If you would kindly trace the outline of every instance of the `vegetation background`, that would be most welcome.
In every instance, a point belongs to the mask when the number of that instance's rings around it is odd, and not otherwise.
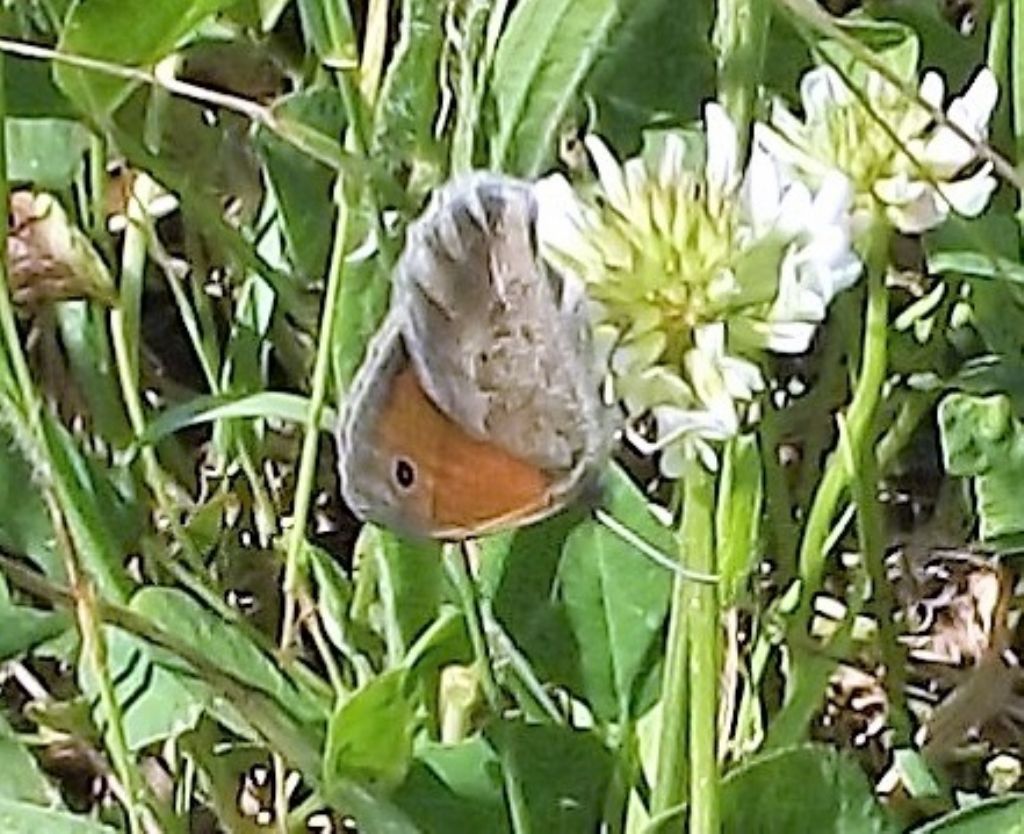
[[[1024,4],[940,6],[928,0],[888,0],[831,12],[793,0],[266,0],[4,0],[0,100],[7,267],[0,298],[0,828],[6,832],[214,831],[515,832],[1021,832],[1021,695],[1016,554],[1024,527],[1024,309],[1019,190],[1006,182],[983,217],[894,242],[886,254],[885,379],[848,449],[837,427],[860,382],[866,287],[843,294],[809,354],[767,365],[771,387],[757,431],[730,446],[704,528],[666,526],[649,504],[678,501],[640,490],[656,473],[624,451],[608,476],[605,510],[671,559],[701,536],[715,542],[717,586],[684,581],[581,510],[461,548],[412,542],[355,523],[337,498],[332,416],[387,303],[389,270],[429,192],[456,171],[482,166],[531,178],[559,168],[587,180],[578,137],[597,132],[625,159],[665,130],[690,130],[716,95],[761,115],[775,94],[796,102],[800,75],[828,58],[825,41],[882,57],[912,43],[956,92],[986,63],[1001,81],[991,143],[1015,171],[1024,150]],[[688,635],[667,624],[697,611]],[[811,504],[823,519],[807,544]]]

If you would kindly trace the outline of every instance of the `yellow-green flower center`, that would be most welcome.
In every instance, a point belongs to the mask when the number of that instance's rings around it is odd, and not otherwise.
[[[717,318],[727,305],[728,297],[722,292],[733,263],[737,222],[733,200],[711,200],[704,182],[685,174],[672,188],[665,189],[652,179],[647,180],[628,216],[605,203],[600,209],[600,228],[594,230],[594,243],[604,256],[602,268],[586,276],[592,296],[603,305],[609,320],[627,339],[658,331],[665,337],[667,360],[677,362],[692,344],[692,330],[700,324]]]
[[[824,120],[810,126],[812,145],[823,158],[829,160],[849,177],[858,195],[869,195],[875,182],[893,174],[905,161],[903,147],[909,138],[898,134],[899,127],[911,116],[909,109],[917,104],[897,100],[889,101],[873,99],[869,102],[870,110],[859,99],[831,108]]]

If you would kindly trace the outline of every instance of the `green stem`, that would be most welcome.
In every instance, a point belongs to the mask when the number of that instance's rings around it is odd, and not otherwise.
[[[146,205],[155,193],[156,186],[149,177],[142,175],[137,182],[128,206],[128,223],[123,244],[118,305],[112,309],[109,316],[111,339],[121,393],[136,442],[145,434],[146,422],[138,382],[139,327],[141,308],[141,296],[147,248]],[[153,445],[144,444],[141,451],[145,479],[160,511],[166,520],[191,569],[199,574],[203,571],[202,556],[177,518],[178,513],[171,498],[166,475],[158,460]]]
[[[720,828],[717,752],[718,692],[720,679],[719,658],[719,592],[716,586],[688,582],[684,589],[689,623],[688,632],[690,693],[689,712],[690,765],[689,828],[691,834],[717,834]],[[715,477],[700,466],[696,465],[687,475],[684,490],[684,518],[681,530],[688,569],[713,574],[716,570],[713,525],[715,498]]]
[[[604,818],[607,834],[621,834],[627,830],[627,818],[630,796],[639,772],[639,762],[635,724],[627,714],[620,719],[618,730],[608,741],[615,754],[612,775],[606,794],[604,805]]]
[[[748,140],[752,115],[763,62],[770,20],[770,9],[767,0],[719,0],[712,38],[717,54],[718,84],[718,97],[736,126],[742,153]]]
[[[490,655],[484,632],[474,584],[468,570],[467,553],[464,546],[445,544],[444,549],[444,557],[445,568],[451,582],[459,596],[468,632],[474,653],[482,691],[489,707],[495,717],[500,717],[502,710],[501,697],[491,664]]]
[[[380,85],[388,38],[389,0],[368,0],[366,7],[366,31],[360,65],[360,78],[359,91],[364,101],[371,105],[376,101]]]
[[[852,483],[851,491],[857,510],[858,539],[863,560],[874,591],[871,602],[879,628],[881,651],[886,670],[885,685],[888,696],[890,721],[894,731],[894,745],[904,745],[909,742],[910,728],[907,716],[904,692],[906,653],[899,643],[898,632],[892,613],[896,607],[891,585],[886,576],[883,526],[877,494],[878,474],[877,458],[872,447],[873,436],[870,431],[861,445],[855,445],[849,437],[849,466]]]
[[[287,650],[292,644],[296,619],[296,599],[299,577],[299,564],[314,489],[321,422],[325,404],[330,366],[331,347],[345,266],[345,247],[348,223],[348,209],[340,175],[336,189],[336,218],[330,268],[323,301],[323,311],[319,330],[317,353],[313,372],[309,407],[306,414],[305,431],[298,470],[293,508],[291,534],[288,541],[283,589],[285,606],[282,622],[280,645]]]
[[[686,580],[675,574],[670,609],[661,695],[661,730],[657,753],[656,776],[652,792],[650,813],[654,817],[680,807],[685,800],[687,731],[688,719],[686,708],[688,691],[687,654]]]
[[[107,231],[105,223],[105,204],[107,177],[106,167],[107,153],[107,145],[104,138],[94,133],[90,135],[90,145],[88,157],[89,192],[90,199],[89,206],[89,224],[91,231],[91,237],[96,241],[107,242]]]
[[[531,830],[529,813],[523,791],[521,778],[514,751],[508,741],[504,741],[501,745],[501,761],[506,800],[508,804],[510,822],[513,834],[530,834]]]
[[[143,832],[142,812],[145,802],[146,790],[133,757],[128,746],[124,728],[123,714],[109,670],[106,643],[93,586],[83,573],[74,544],[68,534],[58,502],[48,493],[47,500],[58,549],[63,552],[67,571],[74,593],[76,619],[82,643],[82,653],[95,680],[105,720],[104,742],[109,751],[114,768],[124,787],[126,795],[124,804],[130,831],[134,834]]]
[[[456,119],[453,131],[450,168],[453,174],[464,173],[472,169],[476,142],[476,131],[480,124],[480,115],[483,69],[481,60],[485,20],[490,3],[485,0],[471,0],[465,6],[461,16],[462,20],[461,43],[458,50],[459,70]]]
[[[1008,38],[1010,47],[1008,51],[1008,66],[996,67],[997,78],[1001,80],[1008,74],[1008,83],[1010,124],[1013,140],[1014,158],[1018,168],[1024,158],[1024,0],[1004,0],[996,7],[997,16],[993,22],[993,38],[1000,33],[995,27],[1007,13],[1010,19]],[[1024,197],[1021,197],[1018,212],[1018,222],[1024,227]],[[1000,12],[1001,6],[1008,6],[1008,12]]]
[[[686,800],[688,787],[690,829],[693,833],[718,831],[718,784],[716,755],[717,701],[718,589],[712,585],[696,583],[676,574],[671,603],[661,702],[661,732],[657,760],[657,778],[652,792],[651,815],[658,816],[675,809]],[[713,533],[714,477],[695,461],[683,480],[683,514],[679,532],[679,561],[686,570],[710,575],[715,570]],[[689,754],[689,772],[687,768],[687,750]]]
[[[769,745],[777,746],[795,743],[804,737],[812,714],[820,699],[824,685],[820,673],[808,675],[811,667],[821,666],[806,645],[808,629],[813,613],[813,599],[821,584],[828,556],[825,545],[840,500],[850,481],[849,469],[839,448],[831,453],[808,515],[798,561],[801,590],[800,603],[788,630],[793,656],[793,666],[785,705],[776,718],[769,734]],[[853,448],[864,448],[873,426],[887,368],[888,296],[884,281],[889,239],[888,227],[879,218],[871,230],[866,261],[867,277],[867,296],[861,367],[845,421]]]

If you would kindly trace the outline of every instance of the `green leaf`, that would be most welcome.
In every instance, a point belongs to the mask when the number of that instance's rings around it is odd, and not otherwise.
[[[91,821],[87,817],[54,810],[45,809],[31,804],[0,798],[0,830],[7,834],[39,834],[43,831],[47,834],[117,834],[117,829]]]
[[[348,3],[325,4],[316,0],[298,0],[298,6],[307,42],[311,45],[322,62],[328,65],[348,69],[358,66],[358,57],[354,28]]]
[[[437,616],[441,601],[444,576],[440,545],[436,543],[410,540],[386,531],[381,531],[382,558],[378,576],[381,597],[388,615],[395,618],[404,647],[408,648],[416,638]]]
[[[207,707],[212,706],[214,699],[200,681],[154,662],[151,647],[142,640],[122,630],[108,627],[104,630],[109,670],[122,711],[123,727],[128,748],[138,750],[150,744],[173,738],[195,727]],[[101,710],[99,687],[90,661],[83,654],[79,664],[79,682],[82,690],[97,710]],[[96,717],[96,725],[106,727],[109,719],[101,711]],[[240,722],[236,719],[227,721],[228,726],[238,727]]]
[[[968,808],[954,812],[920,827],[913,829],[913,834],[996,834],[1024,834],[1024,799],[1017,797],[1002,797],[983,801]]]
[[[68,615],[61,611],[45,611],[26,606],[14,605],[11,600],[2,574],[0,574],[0,661],[22,654],[38,644],[64,632],[71,624]]]
[[[332,193],[336,175],[333,170],[306,155],[262,127],[258,133],[256,146],[265,163],[267,176],[274,193],[289,254],[299,273],[308,283],[326,275],[328,256],[334,229],[335,206]],[[344,129],[345,119],[337,88],[332,86],[308,88],[281,100],[275,107],[275,112],[337,141]]]
[[[551,834],[590,834],[601,829],[601,818],[612,769],[612,756],[593,734],[560,726],[505,722],[496,726],[491,733],[495,739],[495,744],[502,753],[502,765],[520,784],[530,823],[529,830]]]
[[[339,706],[330,719],[324,761],[324,781],[328,788],[339,778],[347,778],[385,788],[395,787],[405,778],[412,756],[412,739],[416,724],[413,706],[404,693],[406,671],[397,669],[380,675]]]
[[[490,151],[491,167],[525,176],[536,176],[552,161],[556,149],[556,138],[579,91],[598,60],[609,49],[613,38],[627,27],[632,17],[640,14],[650,0],[628,3],[618,0],[524,0],[514,8],[496,53],[491,88],[496,109],[497,125]]]
[[[123,555],[131,551],[140,534],[139,529],[140,515],[138,506],[127,500],[117,491],[112,480],[114,473],[83,456],[67,429],[50,416],[43,414],[42,423],[52,480],[73,539],[86,571],[94,580],[102,594],[109,599],[120,603],[128,597],[131,581],[123,564]]]
[[[124,407],[122,394],[108,335],[107,309],[84,300],[72,300],[57,305],[54,311],[63,344],[77,389],[85,399],[96,431],[116,448],[126,447],[134,438]]]
[[[770,834],[783,831],[787,834],[824,834],[828,832],[848,834],[894,834],[898,829],[886,815],[874,796],[866,777],[855,762],[826,747],[810,745],[782,750],[752,760],[738,767],[723,780],[721,798],[723,834]]]
[[[542,679],[561,684],[578,694],[583,692],[578,645],[572,634],[566,608],[558,598],[559,588],[558,571],[564,545],[571,533],[584,517],[580,510],[569,510],[544,521],[518,530],[512,535],[493,594],[493,613],[514,643],[529,660]]]
[[[571,630],[578,647],[581,674],[587,699],[597,716],[606,721],[622,720],[635,714],[637,679],[650,663],[650,651],[661,632],[672,584],[672,575],[594,519],[579,524],[566,539],[559,571],[563,598]],[[652,516],[641,493],[619,469],[611,468],[602,504],[618,521],[657,548],[673,553],[673,535]]]
[[[938,797],[942,795],[942,789],[938,781],[932,772],[925,757],[917,750],[910,748],[900,748],[893,751],[893,766],[899,774],[902,784],[906,786],[907,791],[912,798],[919,799],[926,797]]]
[[[984,474],[999,466],[1015,444],[1016,434],[1009,400],[1003,395],[979,397],[956,393],[944,398],[939,407],[939,416],[944,464],[949,473],[956,476],[974,476]]]
[[[966,36],[944,16],[943,12],[956,11],[967,11],[968,7],[953,7],[930,3],[921,3],[916,0],[886,0],[886,3],[873,3],[865,5],[865,11],[869,14],[890,21],[896,21],[912,28],[921,40],[921,66],[940,69],[947,82],[947,90],[958,90],[976,71],[985,60],[988,27],[981,21],[972,35]],[[985,16],[985,9],[979,6],[968,8],[971,14]]]
[[[6,154],[9,179],[15,183],[29,183],[41,189],[60,190],[69,187],[82,161],[84,152],[88,146],[88,132],[80,123],[64,119],[48,118],[11,118],[6,121]]]
[[[475,831],[502,834],[510,830],[498,757],[492,746],[484,738],[476,737],[454,745],[444,745],[433,742],[424,743],[417,752],[405,782],[396,790],[395,799],[425,834],[447,834],[458,831]]]
[[[338,392],[346,391],[364,356],[366,347],[385,315],[390,293],[390,283],[377,258],[352,263],[347,266],[338,301],[339,307],[332,340],[332,364]]]
[[[980,397],[957,393],[945,397],[939,407],[940,436],[945,467],[951,475],[973,478],[977,513],[980,520],[980,539],[987,541],[1024,532],[1024,512],[1019,499],[1019,485],[1024,477],[1024,428],[1013,416],[1009,399],[1003,395]]]
[[[1024,366],[1013,358],[988,355],[966,362],[948,384],[951,388],[975,395],[988,395],[1004,393],[1013,401],[1014,413],[1018,415],[1024,414]]]
[[[353,593],[352,584],[335,560],[322,549],[307,544],[307,553],[313,569],[317,599],[317,608],[327,636],[335,646],[343,650],[348,649],[350,642],[346,632],[349,620],[349,610]]]
[[[214,395],[202,395],[176,405],[166,410],[155,420],[150,423],[140,439],[143,443],[154,444],[187,427],[231,418],[274,419],[302,425],[305,421],[309,407],[309,400],[301,395],[271,391],[262,391],[248,396]],[[321,423],[321,429],[328,432],[333,430],[337,419],[333,409],[326,406]]]
[[[439,65],[444,45],[444,19],[447,12],[445,4],[430,0],[403,0],[398,42],[385,74],[377,106],[372,144],[374,158],[381,158],[396,174],[400,167],[411,167],[410,190],[419,197],[439,181],[443,174],[440,170],[444,154],[434,129],[440,102]]]
[[[708,3],[689,3],[682,14],[677,0],[646,0],[617,28],[607,50],[599,54],[596,66],[584,85],[587,96],[592,97],[596,107],[596,123],[587,126],[625,154],[637,146],[640,132],[654,125],[677,125],[691,122],[705,99],[714,96],[715,61],[708,33],[712,26],[712,5]]]
[[[1005,257],[993,256],[974,251],[947,251],[936,253],[928,258],[929,269],[935,273],[954,273],[972,277],[1004,280],[1019,284],[1024,284],[1024,265]]]
[[[44,61],[24,58],[10,55],[5,56],[4,82],[8,115],[12,117],[31,118],[75,117],[77,113],[71,102],[58,90],[53,81],[50,64]]]
[[[325,712],[318,700],[296,685],[236,626],[226,622],[181,591],[163,587],[146,587],[134,595],[130,607],[189,645],[196,651],[231,675],[268,695],[288,714],[305,723],[316,723],[324,720]]]
[[[4,773],[4,778],[0,780],[0,801],[8,801],[30,803],[37,806],[55,807],[61,804],[59,792],[50,784],[42,772],[36,760],[27,749],[16,737],[13,730],[4,718],[0,715],[0,773]]]
[[[68,14],[58,46],[60,51],[99,59],[127,66],[149,66],[167,55],[207,17],[234,4],[235,0],[161,0],[155,3],[150,0],[76,0]],[[130,82],[93,71],[80,69],[64,64],[56,64],[54,70],[56,82],[66,96],[87,112],[103,117],[117,108],[131,89]]]
[[[925,235],[923,239],[930,272],[956,271],[963,265],[965,274],[972,274],[971,270],[979,267],[975,258],[980,255],[995,259],[1014,259],[1016,252],[1013,237],[1018,227],[1012,215],[996,212],[988,212],[977,218],[967,219],[953,215],[946,223]]]
[[[63,562],[53,549],[53,530],[48,513],[29,466],[7,433],[5,426],[0,425],[0,506],[3,510],[0,514],[0,545],[11,552],[26,556],[49,577],[63,583],[66,577]]]
[[[898,77],[916,85],[920,52],[920,39],[911,27],[892,21],[880,21],[859,17],[843,21],[842,27],[845,33],[865,45]],[[869,71],[867,66],[855,60],[845,44],[832,40],[823,40],[817,46],[830,62],[835,64],[861,91],[865,88]]]

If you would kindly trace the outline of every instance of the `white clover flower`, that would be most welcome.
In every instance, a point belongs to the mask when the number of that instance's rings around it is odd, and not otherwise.
[[[856,191],[858,212],[871,212],[874,202],[883,206],[890,224],[904,233],[922,233],[943,223],[951,211],[971,218],[983,212],[996,186],[992,162],[980,160],[973,145],[948,126],[934,124],[930,110],[905,95],[875,70],[868,70],[864,92],[855,94],[832,66],[820,66],[806,73],[800,87],[805,120],[798,119],[777,101],[773,109],[770,128],[759,124],[754,141],[815,181],[834,168],[848,175]],[[987,138],[989,123],[999,94],[996,79],[989,69],[981,68],[964,94],[952,100],[946,117],[976,143]],[[920,97],[932,107],[942,108],[945,82],[936,71],[924,74],[919,90]]]
[[[848,208],[853,194],[845,177],[832,171],[815,192],[785,172],[763,148],[755,149],[745,174],[739,168],[737,133],[722,108],[713,102],[705,108],[706,152],[703,168],[688,166],[682,137],[668,134],[658,159],[650,166],[637,157],[620,164],[596,135],[584,140],[599,176],[593,193],[581,196],[558,174],[536,183],[539,239],[545,258],[585,282],[592,302],[596,338],[607,354],[614,391],[631,419],[627,435],[643,453],[661,452],[662,473],[677,478],[695,453],[710,467],[715,463],[713,444],[739,432],[764,381],[754,360],[762,349],[790,354],[805,351],[833,296],[855,282],[862,266],[852,250]],[[635,429],[638,418],[653,417],[654,439],[643,439]]]

